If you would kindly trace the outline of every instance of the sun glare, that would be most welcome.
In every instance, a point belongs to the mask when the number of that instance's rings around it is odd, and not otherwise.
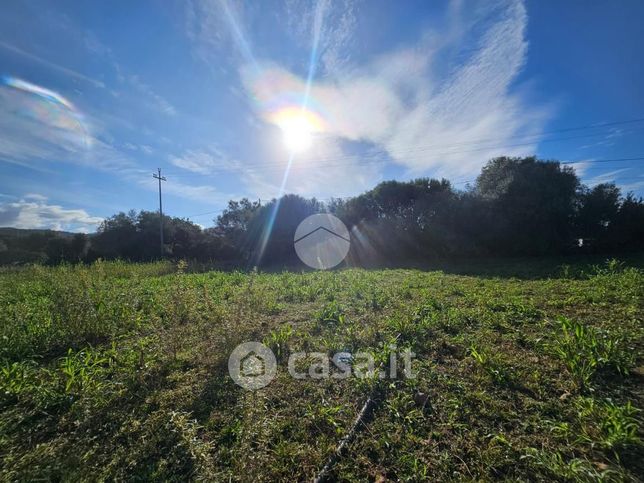
[[[324,131],[324,124],[318,114],[299,107],[288,107],[275,112],[270,119],[282,130],[282,139],[285,147],[292,153],[300,153],[309,149],[314,139],[314,134]]]
[[[309,148],[312,142],[312,130],[310,125],[306,119],[302,116],[298,118],[294,118],[288,122],[284,123],[281,127],[283,136],[283,141],[287,149],[293,153],[297,153],[305,151]]]

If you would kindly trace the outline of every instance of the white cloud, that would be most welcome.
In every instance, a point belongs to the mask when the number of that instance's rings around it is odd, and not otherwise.
[[[34,193],[28,193],[23,196],[23,199],[27,200],[31,200],[39,202],[43,202],[47,200],[47,197],[40,194]]]
[[[644,190],[644,179],[641,180],[621,185],[620,184],[620,189],[621,187],[623,193],[634,192],[642,194],[641,192]]]
[[[582,179],[584,183],[591,187],[604,183],[611,183],[616,182],[618,175],[626,171],[628,171],[632,168],[624,168],[604,173],[594,176],[590,178]]]
[[[255,4],[238,0],[190,0],[185,3],[185,32],[194,45],[194,55],[212,67],[214,71],[229,72],[228,62],[255,63],[254,47],[258,44],[258,36],[267,35],[275,39],[277,35],[284,35],[287,41],[309,51],[317,38],[318,70],[322,73],[335,71],[345,66],[350,58],[352,38],[357,19],[353,0],[321,0],[314,2],[303,0],[288,0],[283,3],[276,3],[268,9],[262,4]],[[308,69],[309,57],[301,58],[301,65]]]
[[[128,182],[144,186],[151,191],[157,188],[150,183],[150,172],[142,167],[130,154],[118,149],[111,143],[93,136],[79,126],[74,113],[61,106],[49,105],[48,101],[34,98],[5,86],[0,86],[0,155],[2,161],[17,164],[47,173],[58,162],[80,165],[111,173]],[[222,194],[211,186],[194,185],[174,182],[166,188],[167,192],[186,199],[222,203]],[[6,216],[13,212],[17,221],[27,220],[26,224],[31,226],[39,220],[45,220],[44,215],[38,218],[37,213],[46,213],[46,207],[35,209],[40,205],[32,203],[18,210],[19,206],[9,206]],[[149,146],[126,143],[123,148],[148,154],[152,150]],[[49,117],[40,117],[35,114],[43,110],[41,104],[48,103],[47,107],[56,114]]]
[[[141,145],[135,144],[128,142],[124,143],[122,146],[130,151],[135,151],[133,152],[139,151],[145,154],[151,154],[155,151],[154,150],[151,146],[142,144]]]
[[[288,0],[285,5],[286,9],[286,21],[293,37],[301,44],[311,48],[316,44],[319,61],[322,73],[336,73],[349,64],[352,52],[351,43],[357,22],[356,14],[353,0],[322,0],[315,2],[303,0]]]
[[[346,197],[370,189],[382,179],[380,170],[382,166],[373,163],[361,164],[359,155],[346,155],[337,139],[322,139],[315,140],[315,152],[301,153],[294,157],[282,192],[282,184],[287,167],[288,154],[281,148],[270,154],[271,163],[263,166],[245,167],[240,171],[240,178],[252,195],[264,199],[271,199],[285,193],[293,193],[308,197],[323,199],[331,197]],[[336,161],[341,156],[342,162]],[[326,160],[321,163],[320,158]]]
[[[87,232],[94,231],[103,220],[102,218],[89,215],[84,209],[66,209],[58,205],[50,205],[46,203],[46,197],[35,194],[30,194],[16,202],[0,203],[0,226],[8,226],[18,228],[41,228],[80,232]]]
[[[149,183],[151,173],[145,169],[127,153],[116,148],[113,144],[93,136],[79,126],[74,113],[61,106],[47,104],[49,110],[57,114],[50,117],[40,117],[35,114],[43,110],[41,105],[49,102],[11,89],[5,86],[0,86],[0,155],[2,161],[20,165],[44,172],[51,170],[56,163],[66,163],[80,165],[111,173],[128,182],[144,186],[151,191],[156,188]],[[221,194],[211,186],[195,186],[188,184],[178,184],[175,180],[167,192],[183,198],[202,201],[207,200],[220,202]],[[31,203],[22,211],[13,206],[10,213],[22,213],[18,220],[28,219],[31,225],[38,219]],[[125,143],[124,147],[129,150],[149,153],[151,148],[145,145],[137,145]]]
[[[98,88],[104,88],[105,86],[103,82],[92,78],[76,71],[49,61],[43,58],[19,48],[11,44],[0,41],[0,47],[11,52],[16,55],[23,57],[33,62],[35,62],[57,71],[69,77],[87,82]]]
[[[370,163],[362,163],[360,155],[349,155],[342,149],[342,145],[333,139],[319,141],[315,153],[307,153],[296,158],[286,184],[286,192],[300,194],[304,196],[314,196],[318,198],[339,197],[345,197],[371,189],[379,182],[383,180],[381,172],[382,164]],[[326,161],[319,161],[320,157]]]
[[[208,204],[213,204],[218,206],[222,206],[230,199],[234,197],[226,194],[211,185],[198,185],[186,184],[179,181],[174,181],[164,186],[164,191],[171,194],[195,201]]]
[[[306,78],[271,60],[256,61],[255,52],[267,53],[265,47],[260,45],[264,22],[284,21],[297,46],[309,49],[318,38],[318,65],[310,95],[310,108],[319,112],[326,122],[323,142],[316,143],[312,152],[298,158],[286,185],[286,191],[321,196],[354,194],[382,178],[383,166],[394,164],[406,170],[406,176],[430,175],[462,178],[475,175],[488,159],[501,155],[525,155],[534,153],[544,124],[552,112],[551,106],[530,107],[526,91],[515,84],[526,60],[528,46],[525,37],[528,18],[522,0],[506,0],[494,5],[483,2],[466,6],[457,1],[451,3],[439,28],[420,32],[417,43],[374,55],[365,63],[357,64],[350,54],[357,51],[353,41],[360,16],[352,1],[311,3],[295,0],[287,1],[285,8],[262,20],[253,7],[231,1],[195,0],[189,3],[186,26],[188,37],[193,41],[198,56],[214,65],[221,65],[221,56],[239,65],[239,74],[248,97],[265,103],[253,103],[259,118],[270,125],[273,107],[306,90]],[[242,166],[242,180],[252,193],[274,196],[280,193],[286,154],[261,149],[265,164],[281,163],[281,168],[260,170]],[[173,159],[175,165],[200,173],[207,173],[217,162],[211,153],[194,151]],[[308,57],[299,64],[299,72],[307,72]],[[361,156],[353,154],[366,147],[372,151]],[[273,127],[264,130],[263,134],[276,135]],[[317,167],[334,163],[324,170]]]
[[[514,84],[526,61],[527,45],[525,34],[528,19],[523,2],[509,0],[495,7],[485,4],[467,10],[456,1],[449,10],[450,20],[443,31],[426,31],[417,45],[379,55],[366,64],[341,70],[313,85],[311,91],[311,109],[318,109],[326,121],[325,133],[338,140],[361,142],[374,146],[379,154],[374,160],[388,160],[406,169],[408,176],[427,174],[450,177],[473,176],[488,159],[501,155],[525,155],[534,154],[543,125],[551,113],[551,108],[529,106],[525,92]],[[247,64],[239,69],[242,81],[249,94],[261,98],[283,99],[288,92],[305,91],[306,80],[273,63],[263,63],[261,76],[257,76],[255,67]],[[349,166],[360,158],[348,156],[346,151],[341,150],[335,155]],[[269,123],[271,113],[260,109],[259,113]],[[328,186],[328,193],[335,192],[335,184]],[[465,53],[462,45],[475,45]],[[533,141],[519,142],[528,137]],[[346,145],[337,141],[336,146]]]
[[[132,75],[128,77],[128,83],[141,94],[148,99],[146,104],[150,107],[158,111],[171,116],[176,115],[177,111],[173,105],[163,97],[156,93],[149,85],[145,83],[136,75]]]
[[[239,1],[223,0],[192,0],[185,3],[186,7],[185,27],[188,38],[195,44],[194,54],[199,58],[211,64],[221,71],[227,71],[221,59],[231,60],[237,58],[250,62],[252,58],[247,41],[248,37],[244,27],[249,22],[247,10],[251,7]]]
[[[22,164],[43,160],[54,161],[70,157],[79,158],[91,145],[92,139],[89,126],[79,113],[72,108],[31,93],[21,91],[5,85],[0,85],[0,155],[6,161]]]
[[[587,171],[591,166],[593,159],[584,160],[575,162],[567,165],[574,169],[575,172],[579,178],[583,178],[583,177]]]
[[[171,156],[170,161],[173,165],[192,172],[206,175],[218,171],[231,169],[240,167],[240,163],[234,160],[229,159],[222,151],[215,147],[206,149],[194,150],[189,150],[179,156]]]

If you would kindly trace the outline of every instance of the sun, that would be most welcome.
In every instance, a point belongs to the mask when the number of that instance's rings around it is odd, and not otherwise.
[[[325,132],[326,125],[320,113],[294,105],[282,108],[270,114],[268,118],[270,122],[279,127],[282,133],[282,140],[285,147],[291,154],[301,153],[309,149],[315,140],[317,134]]]
[[[313,127],[304,115],[297,115],[284,120],[279,124],[282,131],[284,145],[291,153],[300,153],[306,151],[312,145],[312,137]]]

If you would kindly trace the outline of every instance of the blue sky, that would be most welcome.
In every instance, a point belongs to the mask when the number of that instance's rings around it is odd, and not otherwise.
[[[334,1],[239,2],[219,0],[159,1],[23,1],[4,4],[0,29],[0,226],[94,231],[102,218],[129,209],[157,209],[157,185],[151,174],[159,166],[168,180],[163,184],[165,212],[208,226],[229,200],[244,197],[267,200],[285,191],[323,199],[355,195],[386,179],[444,175],[463,189],[489,158],[499,155],[536,155],[572,163],[586,184],[614,181],[625,190],[644,196],[644,158],[644,148],[644,89],[644,63],[642,59],[644,4],[639,0],[614,2],[554,1]],[[306,107],[304,136],[311,139],[308,149],[292,153],[282,140],[295,118],[299,136],[303,103]],[[284,182],[284,173],[291,158],[291,168]]]

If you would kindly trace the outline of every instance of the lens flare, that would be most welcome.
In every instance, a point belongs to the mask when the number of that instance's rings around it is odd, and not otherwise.
[[[87,148],[91,147],[91,137],[85,123],[82,115],[71,102],[56,92],[18,78],[3,75],[0,79],[0,84],[20,92],[22,94],[13,96],[13,104],[20,106],[17,113],[25,119],[37,122],[39,126],[55,133],[65,143]],[[9,89],[5,95],[9,95]]]
[[[328,114],[319,100],[311,92],[307,93],[306,85],[302,80],[291,74],[275,68],[267,68],[258,73],[249,69],[244,73],[245,83],[250,86],[259,111],[264,120],[280,128],[282,132],[284,144],[290,152],[301,152],[307,149],[313,142],[317,134],[327,132],[329,128]]]

